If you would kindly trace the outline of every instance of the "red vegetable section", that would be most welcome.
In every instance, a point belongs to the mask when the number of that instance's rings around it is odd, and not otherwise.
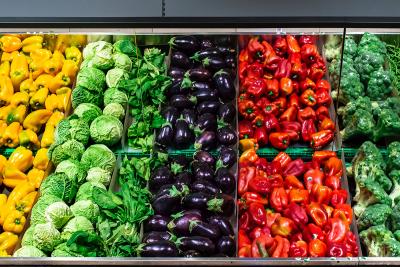
[[[347,204],[348,194],[346,190],[341,188],[341,179],[343,172],[342,162],[333,151],[316,151],[313,155],[311,162],[305,162],[301,159],[291,159],[288,154],[281,152],[270,162],[258,156],[254,149],[247,149],[240,158],[239,163],[238,198],[239,222],[238,245],[239,251],[237,256],[258,258],[263,257],[357,257],[359,250],[354,233],[349,229],[353,218],[351,206]]]
[[[302,36],[298,37],[287,35],[274,37],[269,36],[255,37],[251,38],[240,52],[239,61],[240,94],[238,98],[238,110],[240,115],[239,132],[241,139],[249,139],[261,147],[269,145],[280,150],[287,149],[291,143],[303,142],[315,149],[320,149],[331,143],[334,137],[335,123],[330,119],[328,107],[333,102],[330,94],[331,84],[324,79],[327,69],[324,61],[316,44],[316,36]]]

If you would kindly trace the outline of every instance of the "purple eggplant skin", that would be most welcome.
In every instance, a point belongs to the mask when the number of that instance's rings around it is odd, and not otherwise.
[[[153,199],[152,203],[151,204],[153,209],[156,214],[167,215],[169,215],[176,212],[180,209],[180,202],[181,198],[179,197],[172,196],[168,194],[164,194],[160,195],[156,195]]]
[[[218,95],[216,90],[208,89],[197,89],[193,94],[196,98],[198,103],[205,101],[217,101],[218,99]]]
[[[220,70],[213,75],[213,80],[216,87],[218,91],[218,93],[221,99],[225,102],[232,101],[236,96],[236,91],[233,80],[229,73],[223,70]]]
[[[231,194],[235,189],[236,185],[236,181],[234,175],[230,173],[228,169],[224,167],[222,167],[218,169],[215,176],[215,181],[217,186],[221,189],[222,193],[229,194]]]
[[[198,180],[204,180],[213,181],[214,179],[214,167],[206,163],[194,161],[192,163],[192,170],[194,174],[195,179]]]
[[[174,132],[172,127],[170,124],[162,126],[160,129],[157,130],[156,139],[156,143],[157,143],[163,146],[167,147],[172,145],[172,141],[174,136]]]
[[[181,68],[175,67],[171,67],[168,71],[168,76],[175,78],[183,78],[185,73],[185,70]]]
[[[200,213],[196,212],[187,211],[176,215],[180,217],[178,217],[170,221],[167,226],[169,231],[170,231],[176,235],[181,236],[185,236],[190,235],[191,226],[191,222],[194,221],[201,221],[202,217]]]
[[[191,231],[190,234],[192,236],[199,236],[206,237],[210,239],[215,242],[221,237],[221,233],[218,227],[202,221],[196,221],[192,223]]]
[[[214,47],[214,45],[212,41],[208,39],[202,39],[200,42],[200,49],[202,50]]]
[[[217,214],[220,214],[226,217],[229,217],[233,215],[235,211],[235,202],[232,196],[225,194],[219,194],[214,196],[207,201],[207,210],[213,212]]]
[[[236,51],[235,49],[225,46],[217,46],[216,48],[219,50],[220,54],[227,56],[230,55],[235,55]]]
[[[176,257],[180,254],[176,246],[173,242],[163,240],[157,242],[146,244],[141,248],[140,252],[140,256],[143,257]]]
[[[236,67],[236,56],[234,55],[227,55],[225,59],[226,68],[227,67],[233,69],[237,68]]]
[[[175,125],[175,129],[174,142],[176,148],[181,149],[188,147],[192,142],[193,144],[194,135],[192,131],[189,127],[189,124],[183,119],[178,119]]]
[[[175,124],[180,115],[178,109],[172,106],[168,106],[164,108],[161,113],[162,113],[162,115],[165,120],[173,125]]]
[[[170,39],[169,44],[174,50],[182,51],[186,54],[191,56],[194,52],[198,50],[200,46],[198,41],[196,37],[192,36],[175,36]]]
[[[217,114],[220,104],[218,101],[204,101],[197,105],[197,113],[200,115],[206,113],[210,113]]]
[[[206,89],[210,90],[212,89],[210,83],[206,82],[198,82],[194,81],[193,83],[192,81],[192,89],[193,91],[202,90],[206,90]]]
[[[173,235],[172,237],[171,233],[163,231],[159,232],[160,231],[153,231],[145,233],[144,234],[142,240],[143,243],[154,243],[160,241],[166,240],[167,241],[172,241],[173,239]]]
[[[173,164],[177,164],[181,166],[182,168],[182,170],[188,168],[190,164],[190,160],[188,159],[183,155],[177,155],[169,157],[170,160],[169,161],[171,168]]]
[[[211,78],[211,74],[209,70],[204,68],[202,68],[198,67],[200,68],[195,68],[191,69],[188,71],[190,80],[192,81],[205,82],[210,81]]]
[[[149,187],[151,191],[158,191],[160,187],[164,185],[171,184],[173,181],[172,174],[168,167],[164,166],[162,166],[153,171],[153,172],[149,180]]]
[[[221,146],[219,152],[219,159],[223,166],[227,167],[228,168],[232,167],[236,162],[237,160],[237,152],[233,149],[229,147],[223,146]]]
[[[211,56],[204,58],[202,61],[203,66],[208,69],[214,72],[215,72],[226,67],[227,67],[226,64],[225,60],[218,56]]]
[[[237,135],[235,131],[229,126],[225,126],[223,127],[218,129],[217,132],[217,136],[218,140],[222,145],[229,146],[233,145],[237,143]]]
[[[180,184],[190,186],[192,182],[192,175],[191,173],[187,171],[183,171],[175,176],[175,182],[176,184]]]
[[[191,184],[190,188],[192,192],[203,192],[209,194],[216,194],[220,193],[220,189],[215,185],[211,182],[206,180],[196,180]]]
[[[159,215],[153,215],[147,219],[144,223],[144,231],[146,232],[150,232],[154,231],[159,232],[163,232],[168,231],[168,227],[167,226],[170,220],[171,219],[167,216]]]
[[[200,130],[205,131],[214,131],[214,133],[217,129],[218,124],[217,123],[217,117],[213,114],[209,113],[205,113],[198,116],[197,125]]]
[[[189,58],[185,53],[178,51],[173,51],[171,55],[171,64],[172,66],[184,69],[188,69],[191,67],[191,63]]]
[[[183,85],[183,80],[184,79],[180,78],[175,80],[167,90],[166,93],[165,93],[168,99],[175,95],[187,95],[190,91],[190,87],[184,88]]]
[[[215,160],[213,156],[208,152],[200,150],[195,153],[194,157],[193,157],[195,161],[202,162],[207,164],[211,166],[215,166]]]
[[[177,241],[179,249],[183,251],[194,250],[198,251],[203,255],[210,255],[214,253],[215,251],[215,246],[213,242],[209,238],[198,236],[193,236],[189,237],[183,237],[179,239]]]
[[[184,109],[181,113],[181,115],[186,122],[190,125],[194,125],[193,126],[196,124],[196,114],[193,109]]]
[[[229,236],[224,236],[220,238],[216,246],[216,249],[218,253],[224,254],[231,257],[235,255],[236,251],[236,244],[234,239]]]
[[[182,200],[183,206],[187,209],[196,209],[204,211],[208,210],[207,209],[207,203],[212,197],[212,195],[202,192],[194,192],[196,193],[191,193],[185,196]]]
[[[173,95],[170,99],[170,105],[171,105],[179,109],[187,109],[191,108],[196,104],[192,101],[196,99],[194,98],[190,98],[186,95],[179,94],[177,95]]]
[[[218,227],[223,236],[233,236],[235,235],[234,232],[232,225],[227,218],[226,218],[222,216],[216,215],[208,218],[208,222],[213,225]]]
[[[194,145],[195,149],[199,149],[207,151],[210,151],[216,148],[217,143],[217,139],[216,135],[214,131],[203,131],[196,139],[196,141]]]
[[[218,48],[212,47],[211,48],[207,48],[203,50],[198,51],[190,58],[193,60],[198,62],[202,62],[202,60],[208,57],[215,56],[220,56],[221,54],[221,53]]]
[[[231,103],[225,103],[227,104],[222,104],[219,106],[218,115],[219,119],[221,119],[225,122],[228,123],[232,123],[236,116],[236,110],[235,106]]]
[[[182,257],[187,258],[191,258],[202,257],[201,253],[195,250],[190,250],[183,252],[181,255]]]

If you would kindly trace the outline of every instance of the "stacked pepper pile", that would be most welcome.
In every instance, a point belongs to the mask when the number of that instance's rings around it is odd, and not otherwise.
[[[254,149],[249,149],[242,154],[239,161],[239,181],[238,185],[239,227],[238,239],[239,257],[319,257],[330,256],[337,257],[358,256],[358,248],[354,234],[350,230],[350,225],[352,221],[352,210],[350,205],[346,203],[348,196],[347,190],[341,189],[342,163],[333,151],[318,151],[313,154],[312,161],[305,163],[300,159],[292,160],[285,152],[280,152],[272,162],[268,163],[266,159],[258,157]]]
[[[35,149],[42,147],[49,147],[53,142],[54,130],[59,121],[63,118],[69,104],[71,93],[71,86],[78,70],[81,59],[81,51],[75,46],[67,47],[61,44],[54,46],[54,51],[50,50],[49,44],[45,43],[43,35],[36,35],[28,37],[24,36],[5,35],[0,38],[0,46],[2,51],[0,69],[0,146],[14,148],[20,145]],[[43,133],[40,141],[38,136]]]
[[[7,187],[11,189],[11,193],[7,196],[6,194],[0,194],[0,225],[2,226],[0,230],[0,256],[11,256],[19,239],[18,236],[23,230],[27,219],[26,218],[29,213],[38,194],[37,190],[40,185],[49,162],[47,155],[47,149],[43,148],[38,151],[34,158],[32,151],[22,147],[18,147],[10,156],[8,160],[0,154],[0,185],[2,181]]]
[[[321,149],[332,141],[334,136],[335,124],[330,118],[328,108],[332,101],[330,94],[330,83],[323,79],[326,72],[325,63],[318,50],[315,37],[309,36],[300,36],[297,40],[295,36],[287,35],[286,37],[280,36],[269,42],[265,40],[260,41],[258,37],[252,38],[241,52],[239,57],[240,93],[238,100],[238,108],[240,115],[239,127],[240,139],[247,139],[260,146],[264,146],[268,144],[278,149],[286,149],[291,142],[301,141],[308,142],[313,149]]]

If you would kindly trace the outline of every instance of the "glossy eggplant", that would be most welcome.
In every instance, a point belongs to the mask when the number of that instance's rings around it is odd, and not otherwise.
[[[197,113],[201,115],[202,114],[206,113],[210,113],[217,114],[219,107],[220,103],[217,101],[206,101],[199,103],[197,106]]]
[[[190,164],[190,161],[183,155],[176,155],[169,157],[170,159],[170,164],[172,173],[175,174],[179,173],[183,170],[188,168]],[[180,166],[177,166],[178,165]]]
[[[233,53],[232,55],[228,55],[226,56],[225,61],[226,67],[233,69],[237,68],[236,67],[236,57]]]
[[[221,99],[226,102],[231,101],[236,98],[236,92],[233,80],[230,74],[223,70],[220,70],[213,75],[213,80],[216,87],[218,91],[218,93]]]
[[[196,52],[191,58],[191,59],[195,61],[200,62],[204,59],[208,57],[215,56],[220,56],[221,54],[221,53],[219,49],[214,47],[210,47]]]
[[[185,53],[178,51],[173,51],[171,55],[171,64],[172,66],[177,67],[184,69],[188,69],[191,67],[191,63],[189,58]]]
[[[219,142],[224,145],[229,146],[233,145],[237,143],[237,136],[236,131],[233,130],[232,127],[228,126],[226,126],[219,128],[217,131],[217,137]]]
[[[198,82],[194,81],[193,83],[192,81],[192,90],[195,91],[203,89],[207,89],[211,90],[212,89],[210,83],[206,82]]]
[[[169,215],[177,212],[180,208],[181,198],[186,195],[189,191],[187,185],[182,185],[182,188],[179,189],[177,188],[181,186],[177,184],[170,188],[164,188],[157,193],[153,198],[151,203],[154,211],[157,214],[165,215]]]
[[[173,78],[183,78],[185,73],[185,70],[181,68],[175,67],[171,67],[168,71],[168,76],[172,77]]]
[[[196,212],[187,211],[185,212],[181,212],[173,215],[174,219],[169,222],[167,227],[168,227],[169,232],[170,231],[176,235],[181,236],[185,236],[190,235],[191,225],[193,222],[202,220],[202,218],[201,214]]]
[[[214,46],[213,42],[209,39],[202,39],[200,42],[200,49],[202,50],[214,47]]]
[[[147,219],[144,223],[144,230],[145,232],[149,232],[153,231],[160,232],[168,231],[168,227],[167,226],[170,220],[170,218],[169,217],[157,214],[158,215],[153,215]]]
[[[184,109],[181,113],[182,118],[190,125],[192,125],[194,126],[196,122],[196,114],[193,109]]]
[[[196,103],[196,98],[194,97],[189,97],[186,95],[179,94],[177,95],[173,95],[170,99],[170,105],[171,105],[179,109],[188,109],[193,107]]]
[[[192,54],[199,49],[199,43],[196,37],[192,36],[175,36],[177,37],[172,37],[169,42],[169,44],[173,49],[185,52],[186,54],[190,55]]]
[[[208,222],[213,225],[219,227],[221,233],[225,236],[234,236],[234,231],[232,225],[227,218],[224,217],[219,215],[215,215],[208,218]]]
[[[208,69],[214,72],[215,72],[226,67],[226,61],[220,57],[218,56],[211,56],[204,58],[202,61],[203,66]]]
[[[196,139],[194,146],[196,150],[203,150],[208,151],[212,150],[216,147],[217,143],[217,139],[216,135],[214,131],[203,131]]]
[[[192,175],[191,173],[187,171],[183,171],[175,176],[175,182],[176,184],[180,184],[189,186],[192,182]]]
[[[227,255],[231,257],[235,255],[236,249],[236,244],[234,239],[228,236],[224,236],[219,239],[219,240],[216,247],[217,252],[220,253]]]
[[[189,124],[183,119],[178,119],[175,125],[174,143],[175,145],[178,149],[182,149],[188,147],[192,142],[193,144],[194,135],[192,131],[189,127]]]
[[[207,210],[228,217],[232,216],[235,210],[235,202],[232,196],[225,194],[219,194],[214,196],[207,201]]]
[[[173,125],[175,124],[177,119],[178,119],[180,115],[178,109],[172,106],[168,106],[164,108],[161,113],[162,113],[162,115],[165,120]]]
[[[196,180],[204,180],[213,181],[214,177],[214,167],[208,164],[203,162],[193,161],[192,164],[192,169],[194,176]]]
[[[192,221],[190,227],[190,235],[195,236],[199,236],[206,237],[210,239],[215,242],[216,241],[221,237],[221,233],[218,227],[202,221]]]
[[[196,152],[193,158],[194,158],[194,160],[208,164],[210,166],[215,166],[215,161],[214,157],[208,152],[204,151],[202,151],[201,150]]]
[[[167,147],[172,145],[174,136],[174,132],[171,124],[169,123],[168,123],[156,131],[156,143],[157,143],[163,146]]]
[[[197,100],[197,104],[198,103],[205,101],[214,101],[218,100],[218,95],[216,90],[208,89],[199,89],[194,92],[193,91],[193,96],[195,96]]]
[[[213,242],[209,238],[197,236],[193,236],[191,237],[183,237],[179,239],[178,238],[177,244],[180,250],[184,251],[193,250],[199,251],[202,255],[209,255],[213,254],[215,250],[215,246]]]
[[[210,80],[211,79],[211,75],[210,71],[204,68],[202,68],[198,67],[200,68],[195,68],[191,69],[188,71],[189,77],[191,81],[206,82]]]
[[[149,182],[149,187],[151,191],[158,191],[161,186],[173,183],[172,174],[169,168],[165,166],[161,166],[154,170],[150,177]]]
[[[214,133],[217,129],[217,118],[214,114],[210,113],[206,113],[202,114],[198,117],[197,126],[200,130],[205,131],[214,131]]]
[[[146,244],[142,246],[139,252],[140,256],[143,257],[176,257],[180,254],[176,246],[173,242],[162,240],[163,241],[153,242],[155,243]]]
[[[173,241],[174,238],[172,234],[168,232],[164,231],[152,231],[150,232],[144,233],[142,240],[143,243],[154,243],[156,242],[165,240],[166,241]]]
[[[196,193],[191,193],[184,197],[182,201],[183,205],[186,209],[196,209],[204,211],[208,210],[207,209],[207,203],[212,197],[212,195],[202,192],[194,192]]]
[[[221,146],[219,152],[219,161],[221,162],[222,166],[224,166],[228,168],[232,167],[236,162],[237,160],[237,154],[235,150],[229,147],[223,146]]]
[[[190,188],[192,192],[203,192],[209,194],[215,194],[220,193],[220,189],[210,181],[204,180],[196,180],[191,184]]]
[[[231,103],[225,103],[227,104],[222,104],[219,106],[218,115],[219,119],[221,119],[225,122],[228,123],[232,123],[236,116],[236,110],[235,106]]]
[[[216,48],[218,49],[221,54],[226,56],[230,55],[234,55],[236,51],[235,49],[225,46],[217,46]]]
[[[217,185],[221,190],[222,192],[226,194],[230,194],[233,192],[234,192],[236,185],[236,181],[234,176],[227,168],[223,167],[222,167],[217,170],[215,178],[215,181]]]

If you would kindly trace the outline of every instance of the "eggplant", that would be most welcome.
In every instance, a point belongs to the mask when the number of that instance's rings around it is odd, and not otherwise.
[[[196,113],[191,109],[184,109],[181,113],[181,115],[186,122],[190,125],[192,125],[194,126],[196,122]]]
[[[171,156],[170,159],[171,172],[175,174],[179,173],[184,169],[188,168],[190,163],[189,159],[188,159],[183,155],[174,155],[176,156]],[[181,166],[177,166],[173,167],[173,165],[179,165]]]
[[[222,214],[224,216],[228,217],[232,216],[235,210],[235,202],[232,196],[225,194],[219,194],[214,196],[207,201],[207,210],[218,214]]]
[[[190,129],[188,123],[183,119],[178,119],[175,125],[174,143],[175,145],[178,149],[182,149],[188,147],[192,142],[193,144],[193,137],[194,139],[193,133]]]
[[[187,251],[186,251],[182,253],[182,257],[189,258],[200,257],[202,256],[201,253],[195,250],[189,250]]]
[[[198,161],[199,162],[203,162],[210,165],[211,166],[215,166],[215,161],[214,157],[208,152],[204,151],[199,150],[201,151],[197,151],[194,156],[194,160]]]
[[[228,123],[232,123],[236,116],[236,110],[235,106],[231,103],[225,103],[227,104],[222,104],[219,106],[218,115],[219,119],[221,119],[225,122]]]
[[[207,202],[211,199],[212,195],[202,192],[194,192],[196,193],[191,193],[184,197],[182,201],[184,207],[188,209],[194,209],[203,210],[203,211],[207,210]]]
[[[193,221],[190,226],[190,235],[195,236],[199,236],[206,237],[210,239],[215,242],[216,241],[221,237],[221,233],[218,227],[215,226],[204,222],[202,221]]]
[[[200,130],[205,131],[214,131],[214,133],[217,129],[217,118],[214,114],[210,113],[203,113],[205,114],[201,114],[198,118],[197,125]]]
[[[223,167],[222,167],[217,170],[215,178],[215,181],[217,185],[221,190],[223,193],[227,194],[231,194],[235,189],[236,185],[236,181],[234,175],[231,174],[227,168]]]
[[[213,254],[215,250],[215,246],[214,244],[209,238],[197,236],[194,236],[190,237],[185,237],[178,239],[177,244],[180,250],[184,251],[193,250],[199,251],[202,255],[209,255]]]
[[[220,148],[219,155],[219,160],[221,161],[222,165],[228,168],[232,167],[235,164],[237,160],[237,154],[235,150],[231,148],[225,146],[221,146]]]
[[[236,51],[235,49],[225,46],[218,46],[216,47],[220,53],[221,54],[226,56],[230,55],[234,55]]]
[[[195,81],[193,82],[192,83],[192,90],[196,91],[197,90],[207,89],[211,90],[211,87],[209,83],[207,82],[199,82]]]
[[[228,55],[226,56],[225,61],[226,67],[233,69],[237,68],[236,67],[236,57],[233,53],[232,55]]]
[[[202,114],[207,113],[211,113],[216,114],[218,111],[220,103],[217,101],[204,101],[197,105],[197,113],[201,115]]]
[[[216,216],[212,216],[208,218],[208,222],[213,225],[219,227],[221,234],[227,236],[233,236],[235,235],[234,232],[232,225],[227,218],[217,215]]]
[[[220,193],[220,189],[215,185],[211,182],[206,180],[197,180],[191,184],[190,188],[192,192],[203,192],[209,194],[215,194]]]
[[[218,252],[219,253],[227,255],[231,257],[235,255],[236,251],[236,244],[234,239],[228,236],[224,236],[220,238],[217,244],[216,249]]]
[[[173,78],[183,78],[185,73],[185,70],[181,68],[175,67],[171,67],[168,71],[168,76],[172,77]]]
[[[144,231],[147,232],[155,231],[160,232],[168,231],[168,227],[167,226],[170,220],[170,218],[166,216],[160,215],[153,215],[147,219],[144,223]]]
[[[191,229],[191,225],[196,221],[201,221],[202,217],[200,213],[196,211],[195,212],[189,211],[185,211],[187,212],[182,212],[174,215],[171,217],[175,217],[174,219],[169,222],[167,226],[169,231],[170,231],[175,234],[181,236],[185,236],[190,235]]]
[[[220,56],[221,54],[220,50],[218,48],[210,47],[212,48],[207,48],[203,50],[198,51],[190,58],[195,61],[202,62],[202,60],[208,57],[215,56]]]
[[[237,143],[237,136],[236,131],[233,130],[232,127],[228,126],[226,126],[219,128],[217,131],[217,137],[219,142],[224,145],[229,146],[233,145]]]
[[[154,211],[157,214],[165,215],[169,215],[176,212],[180,209],[181,198],[189,192],[189,188],[185,185],[173,184],[170,188],[166,187],[159,191],[153,198],[151,203]]]
[[[192,164],[192,170],[194,174],[195,179],[198,180],[204,180],[213,181],[214,177],[214,170],[213,166],[203,162],[193,161]]]
[[[218,91],[218,93],[221,99],[225,102],[232,101],[236,96],[236,90],[234,85],[233,80],[229,73],[223,70],[220,70],[214,74],[213,79],[215,85]]]
[[[208,151],[212,150],[216,147],[217,143],[217,139],[216,135],[214,131],[203,131],[196,139],[196,141],[194,145],[195,149],[198,150],[200,149]]]
[[[195,97],[189,97],[185,95],[179,94],[177,95],[173,95],[170,99],[170,104],[175,107],[179,109],[182,109],[191,108],[194,106],[196,99]]]
[[[191,184],[192,180],[192,175],[191,173],[187,171],[183,171],[175,176],[175,182],[176,184],[180,184],[189,186]]]
[[[162,115],[165,120],[173,125],[175,124],[177,119],[178,119],[180,114],[179,113],[178,109],[172,106],[168,106],[161,111]]]
[[[211,75],[210,71],[204,68],[198,67],[200,68],[195,68],[191,69],[188,71],[190,80],[192,81],[205,82],[209,81],[211,79]]]
[[[156,143],[157,143],[163,146],[167,147],[172,145],[172,141],[174,137],[174,132],[172,127],[171,124],[168,124],[161,127],[161,128],[157,130],[156,137]]]
[[[189,55],[193,54],[195,51],[199,49],[199,43],[197,39],[193,36],[175,36],[177,37],[172,37],[169,42],[170,46],[174,49],[177,50],[182,51]]]
[[[226,67],[226,63],[225,60],[218,56],[211,56],[204,58],[202,61],[203,66],[208,69],[214,72],[215,72]]]
[[[163,241],[153,242],[155,243],[146,244],[142,246],[139,253],[141,257],[176,257],[180,254],[176,246],[173,242],[162,240]]]
[[[201,50],[202,50],[214,47],[214,45],[212,41],[208,39],[202,39],[200,42],[200,46]]]
[[[184,79],[180,78],[176,78],[178,79],[173,80],[172,84],[168,88],[165,94],[169,100],[173,95],[187,95],[190,91],[191,84],[188,86],[184,86]]]
[[[151,191],[155,191],[159,190],[160,187],[164,185],[170,184],[173,182],[172,175],[172,174],[168,167],[164,166],[162,166],[153,171],[153,172],[149,180],[149,187]]]
[[[196,98],[198,103],[205,101],[214,101],[218,100],[217,90],[207,89],[197,89],[193,94]]]
[[[143,243],[154,243],[160,241],[166,240],[167,241],[173,241],[174,238],[172,234],[168,232],[164,231],[152,231],[150,232],[144,233],[142,240]]]
[[[191,67],[191,63],[189,58],[185,53],[178,51],[173,51],[171,55],[171,65],[177,67],[184,69],[188,69]]]

